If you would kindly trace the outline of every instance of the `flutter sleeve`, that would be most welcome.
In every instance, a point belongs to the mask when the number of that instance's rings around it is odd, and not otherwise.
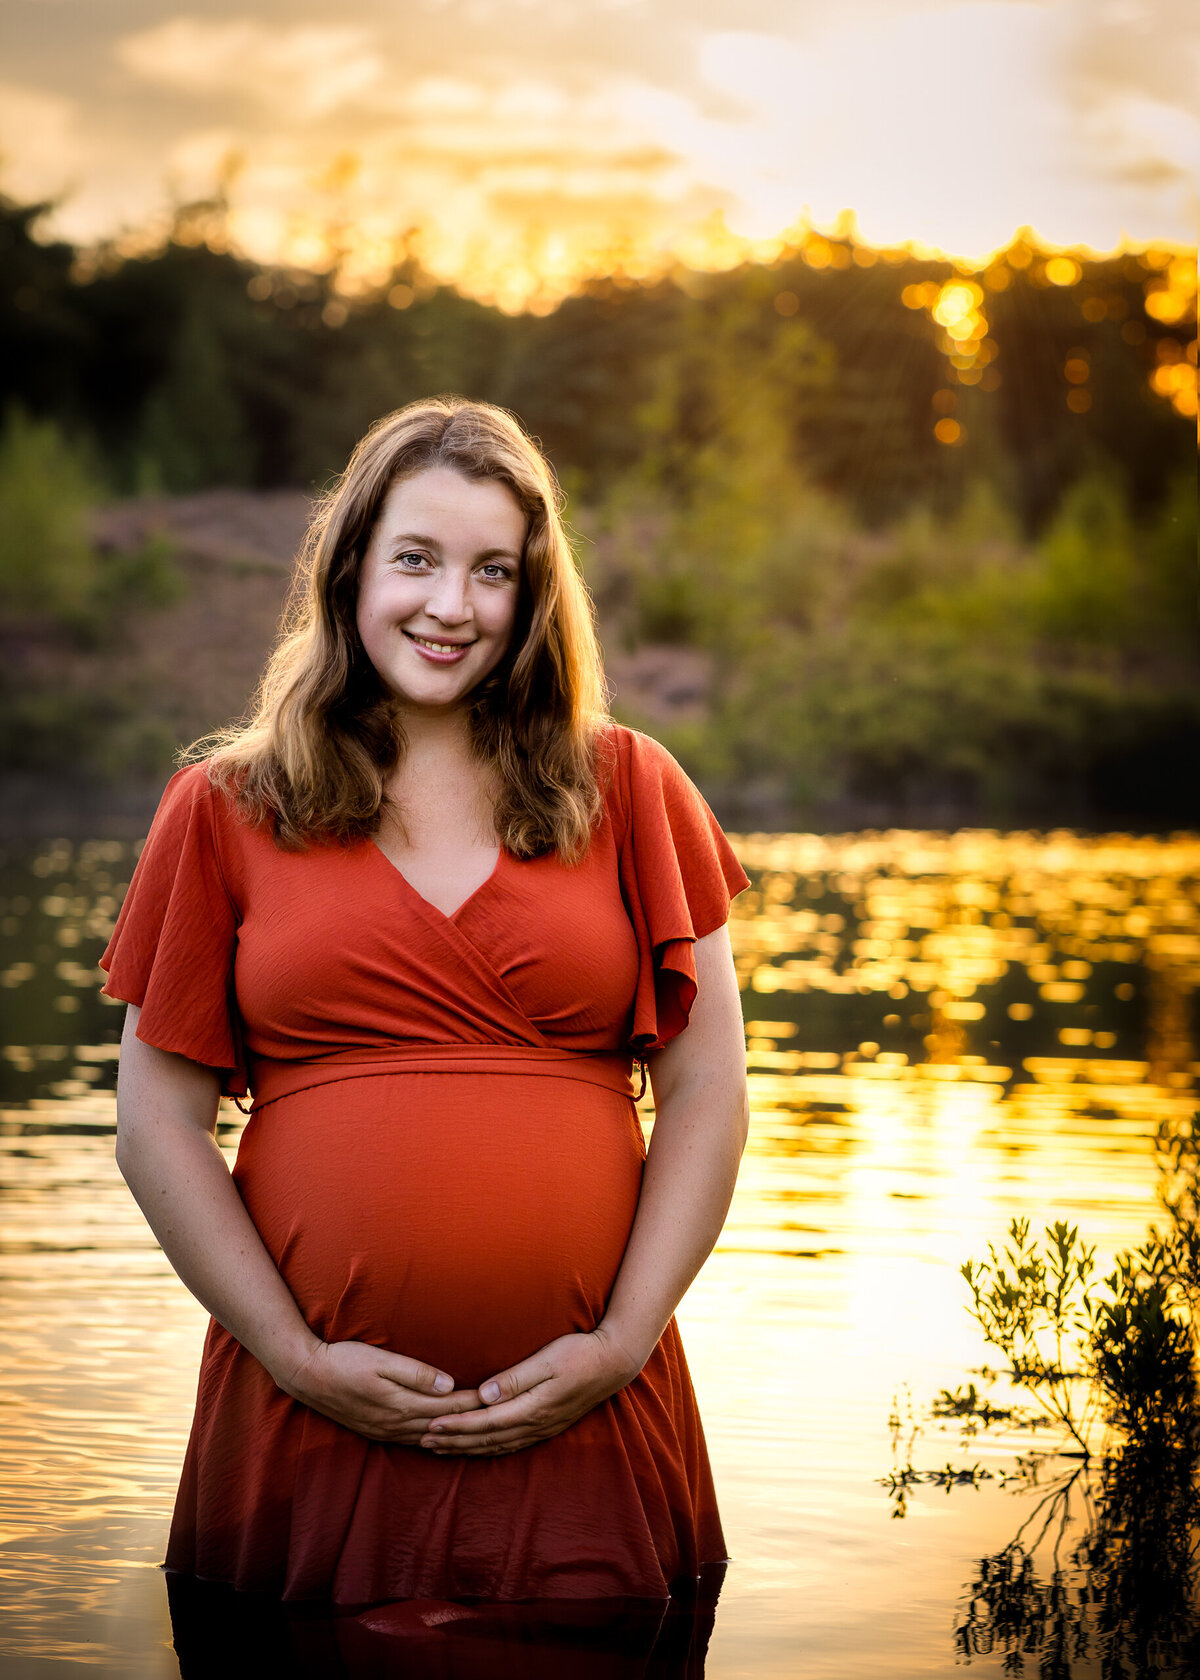
[[[137,863],[109,944],[99,961],[108,976],[102,992],[140,1007],[137,1036],[147,1043],[222,1072],[222,1094],[240,1097],[248,1089],[238,1016],[233,991],[233,966],[240,916],[222,870],[214,794],[203,763],[180,770],[167,785]]]
[[[617,782],[623,807],[624,831],[619,843],[621,888],[638,943],[639,963],[630,1044],[635,1054],[659,1049],[686,1027],[697,990],[693,945],[726,923],[732,899],[750,882],[706,801],[672,755],[660,743],[634,730],[621,730],[618,755]]]

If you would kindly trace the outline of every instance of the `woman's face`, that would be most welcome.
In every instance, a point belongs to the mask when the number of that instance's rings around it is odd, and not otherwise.
[[[497,479],[471,480],[451,468],[434,466],[395,483],[383,501],[360,568],[356,620],[363,648],[382,681],[406,709],[442,711],[459,707],[507,652],[516,622],[527,519],[511,490]]]

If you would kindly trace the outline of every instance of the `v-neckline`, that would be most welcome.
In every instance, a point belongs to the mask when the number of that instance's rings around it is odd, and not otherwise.
[[[505,855],[505,847],[500,845],[494,865],[487,877],[450,912],[446,912],[423,896],[403,872],[385,853],[374,838],[370,837],[367,842],[382,862],[394,874],[413,897],[430,912],[446,922],[455,922],[461,913],[496,879]]]

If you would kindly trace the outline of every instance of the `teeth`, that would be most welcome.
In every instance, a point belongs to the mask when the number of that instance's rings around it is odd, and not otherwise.
[[[413,639],[422,645],[434,651],[447,653],[459,651],[464,644],[452,644],[435,642],[419,636],[414,635]]]

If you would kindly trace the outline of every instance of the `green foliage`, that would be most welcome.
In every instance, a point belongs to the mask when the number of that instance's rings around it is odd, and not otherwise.
[[[16,406],[9,410],[0,439],[0,609],[15,631],[0,672],[0,761],[7,769],[43,773],[63,771],[113,777],[157,772],[177,744],[145,715],[145,695],[123,675],[120,656],[132,615],[170,605],[183,588],[167,539],[153,535],[132,551],[109,553],[97,550],[89,530],[91,510],[103,496],[90,450],[71,441],[52,420],[35,419]]]
[[[215,482],[234,486],[248,481],[252,459],[242,408],[232,387],[230,362],[221,345],[211,312],[195,305],[186,312],[176,334],[161,382],[151,391],[144,406],[136,446],[144,488],[187,492]]]
[[[101,627],[126,610],[138,611],[166,608],[179,599],[183,591],[182,577],[174,563],[174,546],[163,532],[151,532],[137,548],[105,555],[98,569],[94,598],[97,610],[96,624]]]
[[[968,1261],[960,1268],[973,1296],[970,1308],[986,1339],[1008,1360],[1010,1380],[1036,1395],[1089,1457],[1088,1424],[1097,1403],[1127,1438],[1143,1442],[1191,1440],[1196,1430],[1200,1404],[1192,1326],[1173,1309],[1172,1255],[1154,1234],[1141,1249],[1118,1256],[1113,1271],[1104,1281],[1110,1300],[1093,1293],[1094,1249],[1079,1241],[1077,1228],[1060,1221],[1045,1230],[1045,1251],[1029,1236],[1029,1221],[1013,1219],[1003,1253],[990,1244],[988,1261]]]
[[[1178,641],[1193,657],[1200,641],[1200,614],[1197,610],[1197,484],[1194,470],[1185,469],[1175,475],[1157,512],[1147,521],[1138,538],[1146,569],[1140,581],[1149,598],[1149,612],[1155,627],[1174,626]]]
[[[88,517],[104,495],[90,450],[71,441],[52,420],[35,419],[16,406],[8,411],[0,438],[0,607],[14,618],[36,619],[67,631],[83,641],[106,632],[114,615],[127,610],[167,605],[178,596],[180,585],[166,538],[154,535],[130,553],[102,554],[94,547]]]
[[[1161,1272],[1166,1258],[1160,1246],[1152,1240],[1133,1254],[1119,1255],[1114,1272],[1105,1280],[1114,1299],[1097,1303],[1091,1330],[1091,1357],[1096,1382],[1107,1398],[1110,1417],[1128,1437],[1143,1439],[1156,1435],[1170,1437],[1193,1427],[1198,1401],[1194,1350],[1188,1325],[1170,1311],[1171,1285]]]
[[[60,622],[83,623],[90,610],[96,583],[96,559],[87,528],[87,513],[99,496],[99,486],[86,450],[72,444],[53,421],[33,419],[17,406],[8,410],[0,438],[0,604],[8,614],[23,616],[45,614]]]
[[[1078,1242],[1078,1232],[1061,1221],[1046,1230],[1047,1247],[1044,1254],[1030,1237],[1028,1220],[1012,1220],[1009,1246],[1000,1253],[990,1244],[988,1261],[968,1261],[960,1268],[973,1296],[970,1310],[979,1323],[986,1341],[1000,1350],[1009,1363],[1012,1382],[1033,1392],[1065,1426],[1087,1456],[1090,1450],[1086,1436],[1086,1408],[1080,1409],[1071,1386],[1081,1377],[1079,1339],[1088,1329],[1088,1284],[1094,1268],[1094,1250]],[[1074,1349],[1075,1359],[1069,1362],[1065,1355]]]
[[[6,681],[0,713],[0,760],[6,769],[29,773],[71,771],[82,763],[90,767],[102,765],[113,720],[110,707],[93,692],[67,687],[50,688],[30,682],[15,683]]]
[[[974,1420],[985,1426],[998,1422],[1019,1421],[1019,1416],[1015,1408],[996,1407],[986,1400],[972,1381],[965,1389],[941,1390],[930,1411],[934,1417],[946,1419],[952,1418]]]
[[[726,280],[681,299],[650,368],[651,393],[633,413],[641,448],[637,462],[610,486],[597,510],[600,523],[614,538],[616,578],[631,612],[625,628],[628,640],[697,645],[734,661],[754,642],[763,619],[794,615],[806,590],[806,567],[791,538],[816,515],[827,528],[842,522],[798,466],[796,434],[814,395],[828,388],[834,372],[829,354],[805,322],[771,320],[761,277],[734,291]]]
[[[1180,785],[1159,772],[1200,732],[1200,689],[1190,652],[1197,636],[1192,617],[1182,610],[1184,533],[1196,520],[1180,491],[1154,520],[1135,526],[1114,486],[1089,479],[1071,488],[1041,544],[1026,545],[991,485],[980,480],[948,518],[915,508],[891,531],[865,534],[788,460],[776,427],[773,442],[731,434],[715,445],[679,500],[647,498],[641,483],[615,486],[600,513],[606,543],[590,575],[625,643],[690,644],[712,655],[714,673],[705,728],[647,720],[717,793],[731,819],[757,826],[836,821],[849,801],[852,822],[927,820],[933,810],[943,822],[1089,821],[1097,808],[1128,821],[1128,808]],[[763,788],[771,789],[767,819],[761,811]]]
[[[1153,1230],[1140,1250],[1119,1255],[1100,1295],[1094,1289],[1094,1253],[1064,1221],[1046,1228],[1044,1248],[1030,1240],[1028,1220],[1012,1220],[1007,1248],[961,1267],[973,1295],[970,1309],[989,1343],[1003,1352],[1013,1381],[1043,1399],[1077,1444],[1075,1467],[1045,1474],[1047,1452],[1017,1456],[1015,1472],[981,1470],[978,1466],[913,1469],[912,1449],[921,1427],[912,1417],[904,1467],[881,1479],[891,1498],[893,1518],[907,1515],[909,1490],[922,1483],[951,1488],[990,1476],[1035,1496],[1008,1545],[983,1559],[961,1599],[954,1640],[960,1657],[999,1656],[1015,1672],[1035,1654],[1043,1669],[1099,1649],[1111,1674],[1192,1673],[1200,1656],[1196,1519],[1200,1490],[1200,1401],[1193,1339],[1199,1329],[1196,1256],[1200,1233],[1200,1147],[1191,1120],[1173,1115],[1160,1123],[1158,1140],[1164,1173],[1159,1195],[1172,1223],[1164,1236]],[[933,1418],[962,1422],[965,1436],[994,1424],[1034,1427],[1047,1420],[992,1406],[974,1385],[942,1392],[930,1409]],[[1086,1422],[1097,1405],[1121,1436],[1093,1459]],[[903,1422],[896,1402],[890,1420],[895,1454]]]
[[[1180,1299],[1185,1303],[1195,1325],[1200,1326],[1200,1131],[1195,1116],[1178,1118],[1171,1116],[1160,1121],[1157,1140],[1163,1174],[1163,1183],[1160,1198],[1168,1218],[1168,1226],[1162,1234],[1153,1226],[1150,1235],[1163,1257],[1157,1273],[1171,1278]]]
[[[1109,477],[1090,475],[1070,486],[1040,545],[1041,564],[1027,586],[1030,617],[1035,628],[1050,639],[1125,646],[1137,632],[1145,615],[1138,587],[1140,570],[1134,550],[1134,536],[1119,486]]]
[[[652,393],[633,413],[642,447],[633,473],[637,481],[682,509],[724,507],[733,518],[737,539],[744,537],[747,521],[770,520],[770,510],[762,506],[761,491],[772,486],[786,491],[788,479],[795,472],[798,436],[818,394],[828,392],[836,373],[833,356],[808,323],[798,318],[782,321],[771,313],[770,301],[776,282],[762,270],[748,270],[736,285],[725,276],[681,299],[654,361]]]
[[[881,1479],[881,1483],[893,1499],[893,1518],[903,1518],[907,1513],[907,1495],[910,1488],[924,1484],[939,1487],[949,1494],[956,1487],[965,1485],[978,1488],[983,1482],[995,1479],[995,1473],[981,1466],[961,1467],[948,1463],[943,1467],[919,1470],[909,1464]]]

